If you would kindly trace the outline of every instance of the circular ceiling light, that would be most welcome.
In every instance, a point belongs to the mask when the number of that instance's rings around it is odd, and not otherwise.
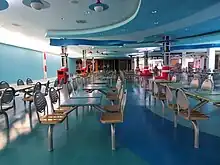
[[[5,0],[2,0],[0,3],[0,11],[7,9],[9,7],[9,3]]]
[[[89,7],[90,9],[97,12],[101,12],[106,10],[110,7],[106,4],[101,3],[101,0],[97,0],[95,4],[91,4]]]
[[[36,10],[41,10],[42,9],[44,5],[43,4],[40,0],[32,0],[30,4],[31,7]]]
[[[22,3],[26,6],[36,10],[40,10],[45,9],[50,7],[50,3],[46,2],[48,1],[42,0],[22,0]]]

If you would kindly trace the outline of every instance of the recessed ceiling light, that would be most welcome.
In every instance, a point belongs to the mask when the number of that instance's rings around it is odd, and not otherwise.
[[[91,12],[89,11],[85,11],[84,14],[87,15],[91,14]]]
[[[87,23],[87,21],[85,20],[76,20],[76,23],[81,24]]]
[[[150,13],[155,14],[157,13],[157,10],[154,10]]]
[[[154,22],[155,25],[158,25],[160,23],[158,22]]]
[[[185,31],[188,31],[190,29],[186,28],[185,27]]]
[[[62,20],[64,20],[63,16],[61,19]]]

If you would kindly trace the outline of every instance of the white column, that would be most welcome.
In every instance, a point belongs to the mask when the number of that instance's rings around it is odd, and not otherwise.
[[[215,68],[215,49],[213,48],[209,48],[208,50],[207,48],[208,58],[208,66],[207,64],[208,68],[206,69],[211,69],[212,72]]]
[[[188,67],[188,64],[186,60],[186,52],[182,52],[182,68],[184,68]]]

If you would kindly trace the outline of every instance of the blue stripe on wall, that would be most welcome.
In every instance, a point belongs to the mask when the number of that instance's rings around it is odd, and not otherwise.
[[[28,49],[12,46],[4,44],[0,44],[0,81],[4,80],[8,82],[9,83],[16,83],[17,79],[23,79],[24,81],[29,77],[34,80],[42,79],[44,77],[43,70],[43,53],[41,52],[36,51]],[[56,76],[56,70],[60,68],[60,56],[55,55],[51,54],[47,54],[48,76],[48,77],[52,77]]]

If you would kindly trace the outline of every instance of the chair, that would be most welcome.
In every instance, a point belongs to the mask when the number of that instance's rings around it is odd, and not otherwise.
[[[172,75],[171,81],[173,82],[177,82],[177,78],[175,74],[173,77]]]
[[[170,87],[166,85],[166,100],[168,108],[174,112],[174,127],[177,127],[177,109],[178,111],[177,105],[174,98],[173,94],[170,88],[168,88]]]
[[[5,81],[1,81],[0,84],[0,89],[4,89],[10,87],[8,83]]]
[[[213,89],[213,84],[211,80],[209,79],[207,79],[202,83],[201,88],[203,90],[212,91]]]
[[[49,79],[46,84],[45,89],[44,95],[47,96],[48,94],[50,82]]]
[[[76,80],[73,80],[72,82],[73,88],[75,95],[77,93],[78,87]]]
[[[19,79],[17,81],[17,86],[24,85],[24,84],[23,80]]]
[[[192,123],[194,130],[194,148],[199,148],[199,127],[197,121],[200,120],[207,120],[208,118],[209,117],[200,112],[195,109],[190,109],[189,104],[189,103],[188,99],[186,95],[182,89],[177,89],[177,101],[178,115],[185,119],[186,120],[190,121]]]
[[[49,151],[53,151],[53,129],[54,125],[61,123],[65,120],[67,116],[66,114],[53,112],[50,115],[49,112],[47,102],[45,97],[44,94],[39,91],[38,91],[34,94],[33,98],[36,109],[37,116],[39,123],[46,125],[48,125],[48,149]],[[68,128],[68,127],[66,124],[66,128]],[[69,123],[65,123],[67,124]]]
[[[190,83],[190,87],[193,89],[198,89],[199,87],[199,79],[197,78],[193,78],[191,82]]]
[[[77,108],[75,107],[60,107],[60,101],[59,92],[53,87],[52,86],[49,90],[49,96],[51,101],[51,105],[53,112],[58,113],[68,114],[74,110],[75,109]],[[57,104],[58,102],[58,105],[55,109],[54,105]]]
[[[58,87],[59,83],[58,79],[57,78],[54,82],[54,87]]]
[[[29,85],[33,83],[32,79],[28,78],[26,80],[26,84]]]
[[[9,87],[5,89],[0,97],[0,115],[4,115],[7,129],[9,129],[9,119],[7,113],[8,110],[13,109],[14,111],[14,116],[16,113],[15,98],[15,92],[14,88],[10,87]]]
[[[68,96],[70,97],[73,92],[73,88],[70,82],[67,83],[67,88]]]
[[[107,98],[112,101],[116,101],[117,99],[118,103],[118,104],[107,105],[103,106],[103,109],[108,112],[114,112],[112,113],[117,112],[119,112],[121,107],[124,94],[124,90],[122,85],[122,88],[121,88],[117,98]]]
[[[154,80],[153,85],[153,95],[155,103],[156,103],[156,99],[159,99],[157,100],[161,101],[162,107],[162,111],[164,115],[164,110],[165,106],[164,108],[164,103],[166,99],[166,94],[161,92],[159,89],[158,85]]]
[[[31,105],[33,101],[34,97],[33,98],[34,94],[34,93],[42,91],[41,90],[41,88],[42,86],[40,82],[37,82],[35,85],[32,93],[25,93],[23,100],[23,101],[27,102],[25,101],[29,102],[29,115],[31,115]]]
[[[110,112],[102,113],[101,115],[100,122],[104,124],[110,124],[111,126],[111,136],[112,146],[112,150],[115,150],[116,149],[115,142],[115,127],[117,123],[123,123],[124,117],[124,111],[126,103],[127,97],[127,91],[125,91],[121,104],[120,109],[120,111],[115,113],[108,113]]]

